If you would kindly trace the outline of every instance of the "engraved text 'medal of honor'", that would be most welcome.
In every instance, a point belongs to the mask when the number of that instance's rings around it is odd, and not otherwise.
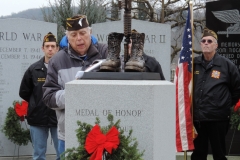
[[[117,116],[122,116],[126,117],[126,116],[141,117],[142,115],[142,110],[115,110],[116,117]]]
[[[98,114],[96,109],[80,109],[76,110],[76,115],[79,116],[99,116],[99,114]]]
[[[107,116],[109,114],[113,114],[114,116],[127,117],[141,117],[143,113],[143,110],[108,110],[104,109],[106,110],[101,110],[100,113],[102,113],[103,116]],[[75,112],[77,116],[99,116],[99,114],[97,110],[95,109],[76,109]]]

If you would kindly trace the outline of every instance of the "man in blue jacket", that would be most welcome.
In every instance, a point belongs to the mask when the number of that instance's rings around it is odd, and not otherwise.
[[[62,49],[68,46],[68,40],[66,34],[61,40],[59,46],[60,44],[60,49]],[[98,42],[96,38],[92,35],[91,36],[91,41],[93,44],[97,44]]]
[[[59,51],[54,57],[50,59],[46,81],[43,86],[43,93],[44,91],[43,99],[44,103],[49,107],[55,110],[57,115],[58,121],[58,128],[59,150],[60,154],[65,151],[65,83],[69,82],[75,79],[75,76],[78,71],[83,71],[91,65],[95,60],[100,59],[106,59],[107,55],[108,48],[106,44],[102,44],[100,43],[94,44],[91,39],[91,29],[88,22],[86,15],[77,15],[66,20],[66,34],[68,42],[67,46]]]
[[[31,65],[26,71],[23,77],[20,87],[19,94],[21,98],[28,102],[28,106],[27,119],[28,123],[30,126],[30,130],[31,138],[34,150],[33,153],[33,160],[46,160],[47,141],[49,134],[50,130],[52,141],[53,139],[55,150],[56,150],[57,160],[59,160],[58,144],[57,129],[57,120],[55,111],[49,108],[43,103],[42,98],[43,96],[42,87],[45,81],[49,59],[58,51],[58,47],[55,36],[50,32],[44,37],[42,48],[43,53],[44,51],[44,56],[38,61]]]

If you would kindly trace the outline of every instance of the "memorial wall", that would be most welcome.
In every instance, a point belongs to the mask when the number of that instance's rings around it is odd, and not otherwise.
[[[2,130],[7,112],[9,107],[13,107],[13,101],[19,101],[23,100],[19,96],[19,89],[22,78],[27,68],[33,63],[39,60],[44,54],[41,49],[42,45],[43,38],[49,31],[56,35],[57,33],[57,26],[56,24],[39,21],[24,19],[16,18],[18,19],[0,19],[0,125]],[[19,146],[17,146],[9,140],[7,138],[1,131],[0,134],[0,156],[14,156],[14,147],[15,149]],[[20,147],[19,154],[22,155],[32,155],[32,146],[30,142],[27,146]],[[54,153],[53,147],[49,145],[48,153]],[[27,121],[21,123],[21,127],[25,128]],[[17,155],[17,150],[16,150],[15,155]],[[49,142],[50,145],[50,139]]]
[[[236,66],[239,70],[240,72],[240,41],[239,37],[240,33],[240,21],[239,13],[240,5],[240,1],[232,0],[228,0],[226,1],[218,1],[210,2],[206,3],[206,25],[209,29],[213,30],[217,33],[218,37],[218,48],[217,50],[220,55],[225,57],[231,60]],[[229,129],[229,130],[226,137],[226,148],[227,150],[229,155],[240,155],[240,149],[239,151],[240,141],[240,131],[235,129]]]

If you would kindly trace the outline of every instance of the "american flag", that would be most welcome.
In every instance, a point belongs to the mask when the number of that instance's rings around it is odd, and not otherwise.
[[[179,58],[178,64],[175,75],[174,82],[176,85],[176,147],[178,152],[190,150],[194,150],[193,137],[193,128],[191,112],[191,96],[192,66],[192,34],[190,13],[190,9],[188,9],[188,14],[184,33],[183,38],[182,47]]]

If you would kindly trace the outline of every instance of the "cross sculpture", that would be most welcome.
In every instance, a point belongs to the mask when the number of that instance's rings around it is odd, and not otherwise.
[[[124,63],[126,63],[127,62],[129,58],[128,49],[128,44],[130,43],[131,31],[131,7],[132,9],[131,4],[132,0],[119,0],[119,4],[121,4],[121,9],[124,9],[124,38],[125,36],[124,43]]]

